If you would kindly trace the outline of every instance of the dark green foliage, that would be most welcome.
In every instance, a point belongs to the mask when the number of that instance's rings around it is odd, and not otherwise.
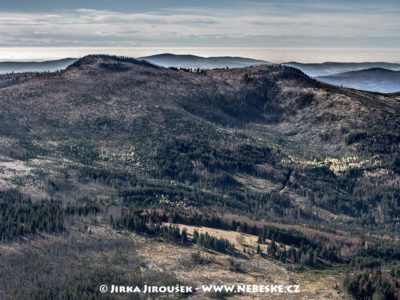
[[[203,247],[223,253],[234,254],[235,250],[234,245],[227,240],[228,239],[218,238],[211,236],[206,232],[205,234],[201,233],[199,233],[193,235],[197,238],[193,238],[193,242],[202,247]]]
[[[395,171],[398,174],[400,174],[400,157],[399,159],[398,157],[394,159],[392,164],[392,168],[394,172]]]
[[[381,268],[383,263],[382,259],[368,256],[363,256],[361,252],[361,255],[354,258],[351,262],[352,267],[356,269],[361,270],[365,268],[373,269],[374,268]]]
[[[33,236],[39,232],[55,233],[64,231],[64,223],[63,210],[61,205],[59,202],[51,201],[40,201],[32,203],[31,199],[14,190],[0,191],[0,235],[2,241],[8,241],[17,239],[18,237],[27,236]]]
[[[181,139],[173,139],[162,145],[157,151],[156,160],[159,167],[159,175],[182,181],[196,182],[200,180],[207,181],[207,178],[203,178],[198,174],[202,171],[206,171],[218,175],[222,172],[245,172],[251,174],[256,174],[255,164],[273,163],[277,155],[269,148],[246,144],[238,145],[235,150],[231,150],[210,145],[210,141],[191,138]],[[222,173],[224,179],[213,183],[213,178],[209,179],[211,185],[223,187],[235,186],[239,185],[228,173]]]
[[[87,216],[91,214],[96,214],[100,212],[101,208],[95,203],[87,199],[87,203],[83,204],[70,204],[66,206],[64,210],[66,215],[72,215]]]
[[[152,205],[160,206],[159,199],[161,195],[167,196],[173,203],[180,201],[185,200],[187,204],[192,204],[198,206],[205,206],[214,204],[241,207],[245,205],[234,201],[236,199],[225,199],[219,195],[207,193],[193,189],[193,190],[186,188],[178,188],[174,186],[163,184],[165,185],[150,184],[148,185],[140,185],[134,188],[122,190],[117,194],[123,199],[124,203],[132,205],[133,204],[141,206]]]
[[[305,93],[307,94],[300,94],[297,100],[296,99],[297,107],[300,109],[304,108],[310,105],[311,105],[314,100],[314,95],[310,93]]]
[[[249,77],[249,73],[248,75],[247,73],[243,75],[243,81],[245,84],[249,84],[252,80],[250,76]]]
[[[351,261],[352,271],[345,274],[343,281],[343,287],[345,292],[356,299],[364,299],[373,300],[377,299],[390,300],[399,299],[400,295],[400,273],[399,269],[400,253],[400,245],[387,241],[368,245]]]
[[[120,228],[129,230],[139,234],[143,234],[152,236],[161,237],[166,240],[173,242],[184,244],[188,241],[187,233],[186,229],[182,230],[182,231],[177,227],[173,225],[166,226],[161,224],[158,219],[155,219],[150,216],[142,216],[140,211],[136,210],[128,209],[130,210],[123,210],[121,215],[117,220],[112,219],[112,225],[116,228]]]
[[[395,243],[387,241],[381,241],[367,247],[367,249],[363,249],[360,253],[360,256],[367,257],[371,257],[377,259],[381,259],[387,261],[392,261],[396,260],[400,261],[400,245],[397,243]]]
[[[4,255],[0,261],[0,299],[7,299],[67,300],[76,299],[126,299],[126,295],[100,294],[99,289],[100,284],[134,285],[142,286],[144,282],[161,283],[163,276],[157,272],[142,274],[139,259],[136,254],[136,248],[131,239],[116,236],[112,239],[103,239],[96,237],[78,237],[68,236],[62,241],[55,241],[48,245],[43,245],[38,249],[32,248],[19,253]],[[171,275],[164,281],[175,285],[178,281]],[[132,294],[129,299],[140,299]]]
[[[68,157],[75,159],[85,164],[89,164],[98,159],[99,157],[99,153],[95,145],[88,141],[82,141],[84,140],[80,141],[72,141],[69,143],[61,145],[58,150]]]
[[[400,279],[400,265],[395,265],[397,266],[393,266],[390,271],[390,275],[395,278]]]
[[[78,169],[78,179],[84,183],[95,182],[111,186],[117,188],[129,187],[135,185],[139,182],[136,175],[131,172],[128,172],[116,169],[97,168],[86,166]]]
[[[267,239],[274,240],[284,244],[297,246],[298,248],[304,245],[317,246],[299,232],[291,231],[283,229],[275,228],[277,227],[264,226],[259,232],[259,236],[258,240],[262,243]]]
[[[348,134],[346,138],[346,143],[349,145],[360,142],[366,140],[368,136],[366,132],[353,132],[349,134]]]
[[[116,72],[125,72],[129,70],[131,68],[128,66],[123,64],[123,63],[117,62],[119,63],[100,63],[99,67],[105,70],[105,71]]]
[[[355,299],[366,300],[373,300],[377,299],[386,300],[396,300],[400,294],[400,283],[398,279],[392,278],[384,273],[379,269],[363,269],[362,271],[349,273],[345,275],[343,282],[344,291]]]

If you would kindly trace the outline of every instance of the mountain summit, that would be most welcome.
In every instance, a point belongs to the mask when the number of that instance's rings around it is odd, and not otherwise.
[[[395,95],[387,96],[333,87],[314,80],[294,68],[278,65],[263,65],[246,68],[193,71],[161,68],[139,60],[98,55],[80,59],[61,73],[32,75],[18,81],[18,74],[6,77],[8,84],[0,89],[0,123],[2,140],[1,154],[12,159],[41,159],[46,155],[56,160],[65,159],[75,163],[88,163],[99,168],[122,168],[126,162],[123,157],[134,147],[135,156],[127,164],[142,175],[145,182],[154,179],[181,182],[194,191],[201,189],[220,196],[229,191],[230,196],[224,205],[232,209],[257,207],[258,196],[244,201],[244,194],[268,195],[272,192],[279,193],[290,208],[285,212],[280,211],[278,204],[268,203],[275,209],[265,213],[274,217],[290,215],[298,208],[310,219],[338,220],[366,218],[382,219],[376,208],[381,202],[369,201],[359,191],[366,185],[373,185],[365,174],[375,172],[382,181],[390,177],[396,177],[397,167],[393,162],[399,150],[399,97]],[[368,196],[383,199],[392,193],[394,188],[388,180]],[[189,203],[199,207],[220,205],[219,199],[202,203],[188,198]],[[336,186],[352,172],[351,189]],[[353,201],[363,201],[362,214]],[[44,187],[36,186],[43,193],[50,193]],[[383,218],[389,220],[395,216],[390,213]],[[325,192],[320,198],[322,185]]]

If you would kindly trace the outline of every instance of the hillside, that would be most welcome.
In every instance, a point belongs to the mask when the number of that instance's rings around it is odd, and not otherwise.
[[[330,84],[351,88],[375,92],[387,93],[391,93],[400,92],[400,71],[395,71],[379,68],[372,68],[363,70],[342,73],[329,76],[324,76],[316,77],[317,80]]]
[[[164,69],[142,62],[99,56],[83,58],[62,73],[35,78],[0,89],[1,115],[2,154],[12,159],[41,161],[67,159],[71,164],[80,162],[97,168],[123,168],[147,178],[156,178],[184,183],[194,189],[202,189],[219,196],[229,191],[232,208],[245,208],[251,211],[254,204],[241,200],[243,193],[251,193],[263,197],[263,190],[274,191],[292,208],[301,209],[311,219],[323,219],[342,214],[351,219],[360,217],[350,199],[361,201],[363,214],[370,212],[373,220],[390,219],[392,214],[376,215],[376,209],[381,203],[367,200],[361,191],[366,185],[372,185],[369,173],[382,179],[392,177],[387,186],[381,186],[367,197],[385,197],[396,191],[390,182],[397,179],[393,162],[398,152],[399,100],[396,96],[377,95],[340,89],[322,85],[294,69],[280,66],[263,66],[246,69],[218,70],[196,73]],[[344,186],[338,190],[338,183],[352,173],[352,189]],[[328,193],[319,198],[322,186]],[[194,199],[188,199],[188,205],[192,205]],[[265,215],[274,214],[274,207],[270,211]],[[337,208],[338,201],[343,203]]]
[[[250,259],[243,274],[256,274],[253,263],[271,261],[288,271],[301,270],[307,277],[316,268],[326,269],[330,275],[328,282],[341,280],[336,271],[344,265],[359,266],[362,259],[382,259],[384,251],[392,251],[389,262],[394,269],[399,259],[398,230],[400,183],[400,96],[371,93],[335,87],[313,80],[297,69],[279,65],[264,65],[245,68],[189,71],[165,68],[135,59],[95,55],[81,58],[64,71],[50,74],[13,74],[0,77],[0,82],[6,82],[0,90],[0,198],[4,214],[0,215],[3,252],[14,254],[4,264],[20,259],[24,252],[15,253],[24,238],[38,242],[41,250],[47,242],[65,250],[51,254],[66,262],[81,250],[88,255],[88,268],[81,269],[89,282],[116,276],[120,272],[104,273],[89,256],[97,247],[104,257],[119,247],[121,234],[131,237],[132,232],[149,242],[173,244],[184,252],[207,249],[230,257]],[[235,230],[251,236],[252,244],[244,250],[223,239]],[[212,228],[224,236],[188,238],[183,229],[186,224],[194,235],[194,226]],[[80,239],[69,248],[61,241],[77,232]],[[89,235],[102,236],[103,231],[110,232],[106,242],[87,240]],[[65,275],[66,280],[72,280],[78,270],[71,267]],[[2,285],[13,291],[12,282],[5,280]],[[262,252],[254,254],[256,238]],[[31,280],[46,281],[46,277],[38,276]],[[311,298],[320,299],[315,289]],[[50,291],[37,289],[37,295]]]

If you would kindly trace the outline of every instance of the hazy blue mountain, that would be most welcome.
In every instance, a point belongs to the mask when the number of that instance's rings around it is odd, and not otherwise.
[[[195,68],[208,69],[223,68],[227,67],[232,68],[239,68],[253,66],[257,65],[270,64],[265,61],[247,58],[239,57],[203,57],[192,55],[179,55],[164,53],[165,54],[151,55],[153,56],[140,57],[139,59],[147,61],[157,65],[166,67],[189,68]]]
[[[323,63],[306,63],[289,62],[283,64],[289,66],[299,69],[306,74],[312,77],[325,76],[341,73],[353,71],[357,71],[366,69],[377,68],[381,68],[389,70],[400,71],[400,63],[373,62],[353,63],[327,62]]]
[[[72,58],[64,58],[64,59],[48,61],[38,62],[34,62],[30,61],[26,62],[20,62],[14,61],[0,62],[0,74],[12,73],[12,72],[16,73],[29,72],[51,72],[64,69],[76,61],[78,59]]]
[[[394,71],[381,68],[371,68],[363,70],[341,73],[329,76],[320,76],[316,78],[323,82],[335,85],[340,86],[363,90],[376,92],[389,93],[400,92],[400,71]]]

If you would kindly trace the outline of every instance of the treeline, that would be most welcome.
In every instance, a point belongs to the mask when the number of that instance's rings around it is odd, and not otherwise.
[[[205,69],[197,68],[190,68],[178,67],[180,68],[174,67],[168,67],[169,70],[177,71],[181,71],[185,72],[199,74],[204,75],[208,74],[207,73]]]
[[[103,184],[111,186],[115,188],[121,188],[129,186],[134,186],[140,183],[136,175],[131,172],[122,171],[122,170],[111,169],[99,168],[95,168],[87,166],[80,167],[76,170],[79,179],[82,183],[86,183],[94,181]]]
[[[341,258],[335,254],[334,250],[321,246],[315,244],[300,234],[295,232],[290,233],[285,230],[267,226],[260,228],[254,225],[250,226],[245,222],[233,221],[229,223],[216,216],[208,218],[198,215],[199,220],[193,215],[187,219],[184,215],[173,213],[169,215],[162,213],[157,213],[144,210],[131,209],[123,209],[120,217],[116,219],[110,216],[110,223],[116,228],[129,230],[139,234],[143,234],[156,237],[161,237],[167,240],[174,242],[184,243],[188,242],[187,234],[185,229],[181,230],[177,227],[173,225],[166,226],[162,224],[169,222],[198,226],[202,226],[226,230],[233,230],[254,235],[259,234],[257,253],[282,262],[312,266],[316,266],[319,262],[318,257],[333,262],[342,262]],[[193,233],[192,242],[202,247],[223,253],[231,254],[235,254],[235,248],[233,244],[226,239],[213,237],[207,233],[199,233],[196,229]],[[272,240],[268,245],[266,254],[262,252],[260,246],[265,243],[267,238]],[[289,238],[291,233],[292,239]]]
[[[140,215],[140,211],[130,209],[126,210],[123,210],[121,215],[118,219],[114,220],[114,218],[110,216],[110,223],[114,228],[119,229],[126,229],[134,232],[139,234],[143,234],[151,236],[161,237],[165,239],[174,242],[178,242],[184,244],[189,241],[188,240],[186,229],[181,230],[176,226],[171,225],[167,226],[163,225],[159,222],[155,222],[150,218],[145,218]]]
[[[312,266],[326,262],[337,263],[341,263],[347,260],[339,255],[341,244],[337,245],[338,249],[331,244],[333,243],[328,243],[324,240],[318,241],[309,239],[301,232],[266,225],[261,227],[254,225],[249,225],[248,223],[234,220],[227,221],[215,215],[193,214],[189,215],[178,213],[174,210],[169,212],[159,211],[143,210],[141,218],[147,219],[147,222],[160,223],[167,222],[195,226],[201,227],[201,226],[225,230],[235,231],[252,235],[258,236],[258,245],[268,244],[268,251],[264,254],[259,246],[256,253],[284,262]]]
[[[189,187],[179,183],[167,181],[150,181],[130,172],[114,169],[97,168],[85,166],[86,167],[71,167],[71,172],[76,172],[80,182],[85,183],[94,182],[112,187],[118,190],[118,197],[122,198],[125,205],[134,205],[140,207],[150,207],[155,204],[160,207],[159,198],[160,195],[164,195],[173,203],[185,200],[187,204],[202,206],[220,205],[219,206],[227,205],[233,208],[249,210],[248,205],[238,200],[234,197],[226,199],[220,195],[207,193],[198,189]],[[225,180],[221,176],[220,180]]]
[[[32,236],[39,232],[45,232],[49,233],[62,232],[64,229],[64,224],[63,209],[61,203],[56,201],[44,201],[32,202],[30,198],[25,196],[16,190],[7,190],[5,191],[0,191],[0,236],[2,241],[11,241],[23,236]]]
[[[344,277],[343,282],[344,292],[355,299],[368,300],[373,300],[377,299],[386,300],[396,300],[400,298],[400,281],[399,277],[391,276],[392,274],[385,272],[385,270],[378,268],[367,268],[359,271],[347,273]]]
[[[263,252],[260,246],[260,244],[257,246],[256,253],[264,257],[268,257],[275,260],[278,260],[283,263],[291,263],[297,265],[314,267],[320,264],[318,258],[317,251],[310,247],[306,246],[302,246],[301,248],[297,248],[293,246],[280,245],[273,240],[269,244],[266,252]]]
[[[291,232],[274,227],[263,226],[258,235],[258,243],[264,243],[268,238],[273,243],[276,241],[290,246],[290,250],[284,250],[284,254],[278,252],[278,256],[273,252],[273,256],[280,257],[284,261],[288,256],[292,262],[310,265],[315,265],[316,257],[320,257],[331,262],[340,263],[344,261],[343,258],[338,255],[339,249],[333,247],[325,244],[319,244],[310,240],[301,234],[291,231]]]
[[[365,180],[365,170],[361,168],[349,170],[340,174],[335,174],[328,166],[307,167],[297,173],[296,182],[289,182],[288,186],[299,195],[306,197],[310,204],[320,207],[336,214],[344,214],[353,217],[356,224],[364,227],[373,225],[375,229],[377,224],[395,224],[400,211],[400,203],[399,201],[400,191],[398,186],[389,180],[384,183]],[[337,193],[339,188],[343,193]],[[390,162],[395,165],[395,160]]]
[[[369,245],[359,253],[359,256],[364,258],[376,259],[380,259],[384,261],[400,261],[400,245],[396,243],[388,241],[381,241],[381,242]]]
[[[172,242],[183,244],[190,242],[188,238],[187,230],[184,227],[181,231],[177,226],[171,225],[164,225],[160,218],[154,218],[151,216],[142,214],[139,210],[127,209],[122,211],[121,216],[114,220],[114,218],[110,216],[110,224],[117,229],[126,229],[134,232],[138,234],[143,234],[155,237],[159,237]],[[202,247],[210,249],[221,253],[234,254],[235,250],[234,245],[227,240],[222,238],[216,238],[211,236],[207,233],[204,234],[194,230],[192,242]]]
[[[343,258],[338,254],[340,250],[329,244],[322,241],[320,243],[310,239],[300,232],[266,225],[261,227],[254,225],[250,225],[246,222],[242,222],[233,220],[228,222],[215,215],[208,216],[202,215],[192,215],[188,216],[182,214],[172,213],[171,216],[164,215],[160,216],[163,221],[170,220],[174,223],[179,223],[189,225],[210,227],[219,229],[230,230],[258,236],[258,243],[261,244],[265,243],[267,239],[276,242],[290,246],[289,250],[283,254],[279,252],[280,250],[273,251],[269,256],[276,258],[280,258],[283,262],[289,256],[290,260],[295,263],[303,262],[303,264],[313,265],[315,261],[314,257],[320,257],[331,262],[344,262]]]
[[[200,246],[206,248],[219,252],[224,253],[233,254],[235,253],[235,249],[234,244],[230,243],[229,240],[221,238],[217,238],[209,235],[206,231],[205,235],[204,233],[200,233],[196,230],[194,230],[193,235],[193,243],[195,243]]]
[[[61,201],[47,200],[46,199],[34,202],[31,198],[14,189],[0,191],[0,241],[6,242],[15,240],[21,237],[33,237],[38,233],[42,232],[49,233],[59,233],[65,231],[65,217],[75,215],[83,217],[90,215],[98,214],[101,210],[100,206],[92,200],[85,198],[83,203],[74,203],[62,204]]]
[[[173,274],[169,274],[168,278],[165,278],[165,273],[157,270],[151,270],[151,272],[142,272],[140,267],[143,263],[136,253],[136,245],[129,237],[117,236],[107,239],[92,235],[69,235],[61,239],[54,240],[50,243],[41,243],[40,247],[27,247],[23,252],[15,251],[6,255],[2,255],[0,261],[0,299],[72,300],[73,299],[98,300],[127,299],[126,295],[101,294],[98,287],[102,284],[110,284],[115,282],[121,285],[135,285],[142,286],[145,282],[150,282],[155,285],[169,284],[174,285],[178,283]],[[131,294],[128,299],[139,299],[142,297]],[[94,253],[97,255],[87,255],[87,253]]]
[[[65,214],[68,215],[74,215],[83,216],[85,217],[92,214],[96,214],[102,211],[98,204],[94,203],[91,203],[87,198],[87,203],[83,204],[84,205],[72,203],[74,204],[67,204],[64,209]]]
[[[262,194],[258,193],[245,193],[231,189],[227,186],[240,188],[240,185],[230,174],[218,172],[208,176],[205,184],[211,184],[225,190],[229,197],[225,197],[219,193],[211,193],[203,191],[202,182],[199,187],[195,186],[189,186],[176,181],[156,180],[149,180],[131,172],[115,169],[98,168],[86,166],[80,167],[70,167],[69,172],[77,174],[79,181],[83,183],[95,182],[109,186],[118,190],[117,196],[122,199],[125,205],[134,205],[138,207],[145,207],[160,206],[159,200],[158,196],[163,195],[173,204],[183,201],[188,205],[203,207],[229,207],[230,210],[244,212],[254,215],[261,212],[268,212],[272,215],[279,216],[283,216],[288,208],[292,207],[289,199],[286,197],[277,193]],[[62,183],[57,183],[58,189],[62,189],[68,185],[68,182]],[[297,211],[292,214],[298,216],[305,216],[304,211]]]
[[[233,212],[245,213],[249,215],[263,217],[267,214],[271,217],[280,218],[286,216],[295,219],[316,220],[314,216],[308,211],[294,207],[288,197],[275,192],[267,193],[243,192],[241,185],[229,172],[216,169],[214,173],[210,173],[205,177],[197,175],[195,169],[187,171],[200,180],[195,185],[189,186],[178,181],[165,180],[165,176],[160,180],[149,180],[136,174],[124,170],[100,168],[85,166],[70,167],[69,172],[77,175],[80,182],[85,183],[94,182],[112,187],[118,190],[117,197],[123,200],[125,205],[134,205],[140,207],[160,206],[158,195],[165,195],[172,205],[183,201],[186,205],[202,207],[224,207]],[[265,178],[270,176],[272,181],[285,180],[283,174],[279,180],[278,175],[269,175],[264,172],[253,169]],[[243,146],[241,152],[243,157],[250,156],[257,150]],[[204,186],[208,186],[213,190],[224,191],[225,197],[219,192],[212,193],[204,191]],[[68,182],[56,182],[58,190],[68,186]],[[174,167],[170,165],[171,170],[178,172]],[[165,163],[171,163],[165,158]],[[260,160],[263,155],[261,149]],[[182,180],[186,175],[182,173]],[[189,160],[187,165],[192,166]]]
[[[345,274],[342,282],[344,291],[350,296],[356,299],[364,299],[373,300],[378,299],[389,300],[400,299],[400,245],[388,241],[384,241],[371,245],[367,245],[351,262],[352,271]]]

